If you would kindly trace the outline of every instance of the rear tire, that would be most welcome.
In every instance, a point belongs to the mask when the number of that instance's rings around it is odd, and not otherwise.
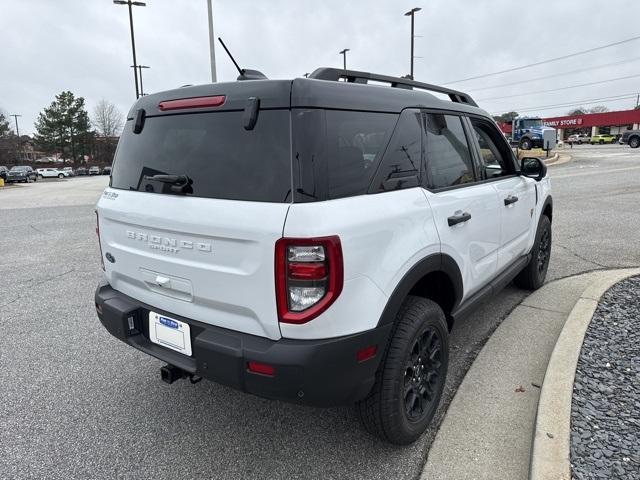
[[[629,141],[629,146],[632,148],[638,148],[640,145],[640,137],[634,136]]]
[[[541,215],[536,234],[535,242],[531,254],[531,258],[528,264],[518,275],[514,280],[515,284],[522,289],[535,290],[541,287],[544,283],[548,269],[551,251],[552,234],[550,218],[545,215]]]
[[[367,397],[356,404],[356,409],[361,422],[367,431],[393,444],[406,445],[416,441],[426,429],[431,421],[439,403],[445,383],[448,364],[448,330],[444,312],[435,302],[421,297],[407,296],[396,318],[396,323],[386,351],[376,374],[376,381]]]

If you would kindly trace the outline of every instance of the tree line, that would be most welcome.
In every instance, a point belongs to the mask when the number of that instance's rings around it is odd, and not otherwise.
[[[52,103],[40,113],[34,125],[36,132],[33,138],[21,135],[19,139],[13,130],[8,116],[0,110],[0,165],[27,163],[25,152],[25,146],[28,142],[40,156],[61,158],[65,164],[70,164],[76,167],[89,163],[96,164],[110,164],[116,149],[118,138],[122,129],[124,118],[122,114],[113,103],[103,99],[94,108],[91,117],[87,111],[84,97],[76,97],[71,91],[64,91],[57,95]]]

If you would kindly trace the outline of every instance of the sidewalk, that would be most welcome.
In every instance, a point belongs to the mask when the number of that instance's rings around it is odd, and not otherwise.
[[[633,270],[618,271],[598,271],[551,282],[529,296],[507,317],[485,345],[457,391],[430,451],[421,479],[504,479],[515,480],[528,478],[540,389],[544,381],[548,363],[559,335],[576,304],[589,287],[617,275],[628,276]]]

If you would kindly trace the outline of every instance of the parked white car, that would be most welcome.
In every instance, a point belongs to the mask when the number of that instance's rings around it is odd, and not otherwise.
[[[327,68],[316,70],[309,79],[244,81],[188,87],[141,97],[131,111],[118,146],[110,183],[97,203],[97,231],[104,274],[94,296],[98,317],[110,334],[141,351],[166,362],[160,376],[167,384],[183,378],[212,380],[260,396],[315,406],[355,405],[365,428],[388,442],[407,445],[420,437],[434,415],[444,388],[449,356],[449,332],[456,322],[473,312],[481,302],[511,282],[530,291],[544,284],[551,251],[552,197],[545,164],[538,158],[518,159],[491,117],[465,93],[395,77]],[[184,406],[164,389],[157,400],[177,410],[203,408],[197,404]],[[441,100],[424,90],[448,94],[451,101]],[[390,87],[366,85],[369,80],[387,83]]]
[[[69,172],[67,171],[57,169],[53,168],[41,168],[37,169],[37,173],[40,178],[54,178],[56,177],[61,179],[69,176]]]

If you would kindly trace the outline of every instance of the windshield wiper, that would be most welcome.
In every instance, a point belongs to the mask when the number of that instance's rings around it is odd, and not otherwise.
[[[192,185],[194,181],[185,175],[174,175],[158,174],[149,176],[145,175],[143,178],[146,180],[150,180],[165,183],[170,185],[170,190],[172,193],[183,194],[192,194],[193,192]]]

